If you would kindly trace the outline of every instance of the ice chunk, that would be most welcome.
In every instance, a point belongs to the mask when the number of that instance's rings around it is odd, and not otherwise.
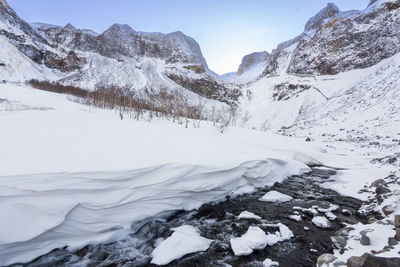
[[[269,191],[269,192],[265,194],[262,198],[258,199],[261,201],[268,202],[285,202],[289,201],[293,199],[292,197],[281,193],[277,191]]]
[[[178,259],[185,255],[196,252],[202,251],[206,251],[210,245],[213,241],[200,236],[200,234],[196,228],[188,225],[184,225],[179,227],[171,229],[175,232],[172,235],[163,241],[153,250],[152,255],[152,259],[151,263],[159,265],[163,265],[167,264],[176,259]]]

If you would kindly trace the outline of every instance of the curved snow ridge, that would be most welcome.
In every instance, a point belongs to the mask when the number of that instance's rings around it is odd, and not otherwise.
[[[108,242],[127,234],[136,221],[174,210],[184,209],[189,210],[199,208],[203,203],[222,200],[228,195],[235,194],[243,189],[253,188],[271,185],[288,177],[309,171],[308,167],[300,161],[290,160],[265,159],[246,162],[229,168],[221,168],[213,166],[168,164],[128,171],[108,172],[52,173],[0,177],[0,184],[6,185],[11,189],[1,196],[0,213],[3,217],[0,221],[0,265],[7,265],[19,262],[27,262],[56,248],[67,246],[71,249],[79,248],[89,243]]]

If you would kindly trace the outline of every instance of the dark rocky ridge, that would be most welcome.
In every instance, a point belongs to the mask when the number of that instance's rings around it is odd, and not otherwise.
[[[264,75],[275,74],[277,67],[277,59],[281,56],[282,50],[292,44],[299,42],[291,59],[287,72],[297,74],[336,74],[340,72],[369,67],[400,52],[400,4],[400,0],[393,0],[378,6],[374,6],[375,1],[371,1],[367,10],[361,11],[351,11],[341,12],[334,4],[330,4],[306,23],[304,33],[288,42],[282,44],[273,52],[268,66],[264,72]]]
[[[54,68],[66,72],[75,70],[80,68],[86,63],[85,59],[79,57],[72,51],[61,51],[57,54],[53,51],[52,47],[48,41],[40,35],[27,23],[18,16],[5,0],[1,0],[0,3],[0,20],[10,27],[14,27],[21,32],[17,34],[7,30],[0,30],[0,35],[4,36],[19,49],[19,50],[33,61],[39,64],[43,64],[50,68]]]
[[[300,41],[288,70],[288,72],[304,74],[334,74],[349,70],[369,67],[399,52],[400,52],[400,11],[400,1],[390,3],[386,3],[382,7],[367,13],[361,13],[354,17],[348,16],[335,16],[326,23],[322,25],[312,37],[308,40],[304,39]]]
[[[123,24],[114,24],[101,34],[97,35],[87,31],[74,28],[70,23],[69,26],[61,27],[57,26],[41,27],[36,27],[37,30],[52,43],[56,45],[61,45],[73,50],[87,51],[97,53],[106,57],[118,59],[122,60],[126,57],[131,58],[144,56],[163,59],[168,63],[178,63],[176,62],[198,64],[205,66],[203,68],[208,68],[207,64],[196,41],[180,32],[175,32],[167,34],[138,32],[132,29],[129,25]]]
[[[227,104],[230,106],[236,106],[240,96],[242,95],[241,91],[237,88],[229,88],[224,84],[216,81],[209,76],[194,78],[189,78],[183,73],[179,73],[179,71],[175,69],[175,70],[170,72],[168,71],[166,72],[166,76],[173,81],[183,87],[197,94],[207,98],[216,100]],[[201,68],[198,70],[201,71]]]

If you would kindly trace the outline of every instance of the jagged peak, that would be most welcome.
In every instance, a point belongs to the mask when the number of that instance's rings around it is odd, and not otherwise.
[[[129,25],[125,24],[120,24],[116,23],[112,25],[103,33],[115,32],[118,33],[125,35],[132,34],[136,33],[136,31],[132,29]]]
[[[340,13],[340,9],[334,4],[332,3],[328,3],[327,6],[320,11],[314,16],[310,19],[307,22],[305,26],[305,31],[315,30],[316,29],[322,25],[325,20],[333,17]]]
[[[71,23],[67,23],[64,27],[64,29],[71,30],[76,30],[76,29]]]

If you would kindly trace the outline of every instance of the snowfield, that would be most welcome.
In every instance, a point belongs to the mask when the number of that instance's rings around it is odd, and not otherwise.
[[[252,192],[258,187],[268,186],[289,176],[309,171],[307,164],[322,164],[343,168],[324,185],[343,194],[366,200],[371,199],[373,191],[359,192],[377,179],[396,173],[395,165],[373,165],[370,160],[399,151],[389,142],[384,146],[371,146],[368,139],[358,142],[346,141],[350,133],[341,131],[342,126],[353,134],[397,136],[400,122],[392,117],[398,113],[394,89],[397,82],[400,54],[367,69],[316,78],[286,75],[261,79],[246,89],[252,92],[252,98],[245,100],[241,108],[252,115],[247,128],[232,127],[222,135],[211,123],[202,122],[200,128],[190,127],[164,120],[138,121],[127,119],[121,120],[114,111],[96,109],[70,101],[67,96],[37,90],[16,84],[0,84],[0,121],[2,128],[0,147],[0,179],[1,197],[0,212],[6,216],[0,222],[0,261],[2,265],[29,261],[58,247],[68,246],[72,250],[90,243],[107,242],[119,239],[127,234],[135,221],[166,214],[177,209],[196,209],[206,202],[223,200],[226,195]],[[286,81],[310,84],[318,89],[309,90],[283,101],[271,101],[273,85]],[[299,137],[293,138],[248,128],[280,130],[283,125],[292,126],[283,133]],[[374,208],[378,210],[389,204],[393,210],[400,210],[395,195]],[[349,102],[357,100],[364,105],[356,117],[349,108]],[[311,143],[303,142],[309,136],[321,138]],[[384,110],[387,116],[378,117],[379,110]],[[386,230],[384,239],[393,234]],[[343,254],[340,259],[347,260]]]
[[[206,202],[222,200],[226,195],[252,191],[256,188],[270,185],[291,175],[304,173],[309,170],[306,164],[324,160],[326,156],[323,150],[302,141],[272,134],[237,128],[232,128],[223,135],[209,123],[204,122],[199,129],[161,120],[151,122],[127,119],[121,120],[113,111],[96,109],[69,101],[67,96],[36,90],[28,87],[5,84],[0,86],[0,98],[14,104],[15,108],[0,112],[0,122],[2,126],[0,149],[0,188],[1,196],[0,213],[4,215],[0,223],[0,265],[31,260],[58,247],[68,246],[71,250],[89,243],[112,241],[125,235],[135,221],[179,209],[194,209]],[[30,108],[18,109],[19,104]]]

